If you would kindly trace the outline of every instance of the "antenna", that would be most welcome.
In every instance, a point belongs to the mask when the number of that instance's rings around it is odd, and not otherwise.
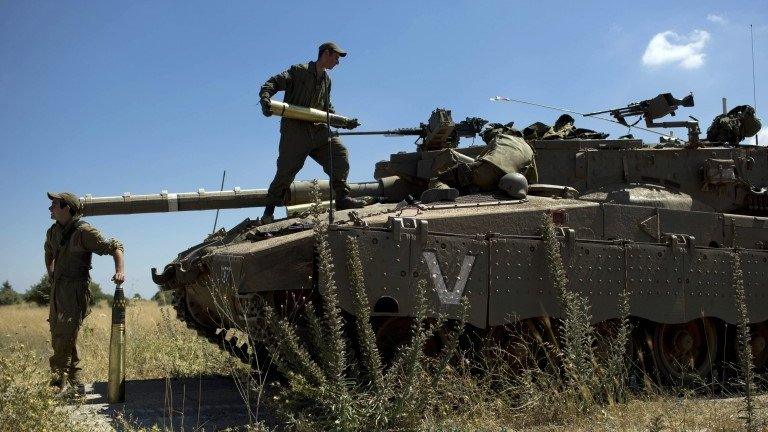
[[[216,209],[216,215],[212,233],[213,234],[215,233],[219,214],[220,209]],[[223,188],[226,175],[226,170],[224,170],[221,182],[220,191],[223,191]]]
[[[754,25],[750,24],[751,47],[752,63],[753,87],[753,107],[756,113],[758,112],[757,108],[756,97],[756,90],[755,67],[754,42],[753,26]],[[759,146],[759,133],[755,135],[755,144]]]
[[[331,130],[330,115],[330,88],[327,89],[324,108],[326,112],[326,122],[328,133],[329,169],[328,168],[329,178],[329,198],[328,221],[329,225],[334,224],[334,198],[333,187],[334,183],[333,172],[333,147],[332,143],[333,135]]]

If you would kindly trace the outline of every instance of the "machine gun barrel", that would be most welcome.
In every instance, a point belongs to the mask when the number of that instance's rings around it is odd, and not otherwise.
[[[165,190],[159,194],[141,195],[133,195],[127,192],[121,196],[101,197],[95,197],[88,195],[80,198],[84,216],[169,212],[256,207],[266,206],[267,189],[245,189],[235,188],[227,191],[206,191],[201,189],[196,192],[180,193],[169,193]],[[312,181],[297,181],[292,183],[285,199],[285,205],[293,205],[309,203],[313,202],[311,191]],[[349,183],[351,196],[356,197],[367,196],[380,197],[385,194],[382,181],[374,182]],[[323,200],[328,200],[330,196],[330,185],[327,181],[317,181]]]
[[[624,116],[640,115],[643,114],[643,109],[640,105],[636,104],[631,104],[626,107],[616,108],[593,112],[585,113],[584,112],[583,116],[588,117],[603,114],[609,113],[616,118],[617,115]]]
[[[358,136],[370,135],[397,136],[417,136],[417,149],[421,151],[457,147],[461,137],[470,138],[476,136],[488,121],[478,117],[469,117],[458,123],[454,123],[450,110],[438,108],[431,113],[428,123],[422,123],[417,127],[375,131],[333,132],[337,135],[349,136],[360,135]]]
[[[399,129],[388,130],[374,131],[342,131],[334,132],[334,135],[348,136],[361,135],[372,135],[395,136],[425,136],[427,132],[421,128],[401,128]]]

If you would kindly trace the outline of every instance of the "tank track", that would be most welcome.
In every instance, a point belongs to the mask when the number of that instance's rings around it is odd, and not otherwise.
[[[235,357],[245,364],[253,365],[254,359],[254,355],[248,351],[248,341],[240,341],[237,336],[233,336],[227,340],[226,335],[228,332],[202,325],[193,318],[186,308],[186,291],[182,289],[177,289],[172,292],[172,305],[176,312],[177,319],[183,322],[187,328],[195,331],[198,335],[227,353]]]

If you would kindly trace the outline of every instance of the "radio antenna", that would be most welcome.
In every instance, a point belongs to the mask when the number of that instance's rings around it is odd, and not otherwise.
[[[754,45],[754,41],[753,26],[754,25],[750,24],[751,47],[752,63],[753,87],[753,108],[757,114],[756,91],[755,65]],[[755,135],[755,144],[759,146],[759,133]]]
[[[219,212],[220,209],[217,209],[214,223],[213,227],[212,234],[214,234],[216,230],[218,220]],[[224,184],[226,176],[226,170],[224,170],[223,173],[221,183],[220,191],[223,191]]]

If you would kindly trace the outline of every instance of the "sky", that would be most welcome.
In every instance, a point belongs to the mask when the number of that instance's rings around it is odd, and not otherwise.
[[[768,104],[768,1],[591,2],[453,1],[322,2],[84,1],[0,1],[0,267],[0,281],[8,280],[17,291],[24,292],[44,274],[43,241],[50,223],[46,191],[72,191],[79,195],[107,196],[219,189],[223,170],[227,172],[225,188],[267,188],[274,174],[279,134],[277,117],[262,117],[257,93],[263,81],[295,64],[314,60],[319,44],[331,39],[350,53],[332,72],[334,105],[340,114],[360,119],[362,131],[417,126],[437,107],[452,109],[454,120],[475,116],[524,127],[538,120],[552,125],[560,112],[520,104],[492,102],[488,98],[499,95],[583,112],[618,107],[669,91],[679,99],[693,91],[697,106],[679,111],[678,119],[691,115],[701,120],[703,131],[722,109],[721,97],[728,97],[728,106],[757,103],[758,116]],[[150,267],[162,268],[184,249],[203,240],[213,227],[215,211],[86,218],[107,236],[118,238],[125,246],[127,295],[151,296],[157,289],[150,279]],[[387,159],[391,153],[414,150],[413,138],[347,137],[344,141],[350,152],[350,181],[371,181],[375,162]],[[92,278],[109,292],[114,269],[111,257],[94,257]],[[260,217],[262,208],[222,210],[217,223],[229,229],[247,217]],[[575,125],[623,136],[627,129],[580,116]],[[296,179],[326,178],[319,166],[309,159]],[[753,27],[756,87],[753,91],[750,23]],[[658,142],[658,136],[633,132],[648,142]],[[760,144],[768,144],[768,134],[763,129]]]

